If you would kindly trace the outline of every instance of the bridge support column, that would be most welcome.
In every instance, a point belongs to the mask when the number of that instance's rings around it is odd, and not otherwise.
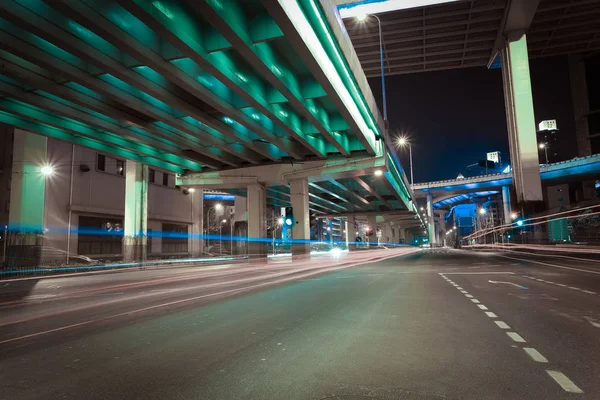
[[[199,257],[203,254],[204,246],[203,225],[203,189],[195,189],[195,192],[190,193],[191,209],[192,226],[191,229],[191,251],[192,257]]]
[[[435,220],[433,212],[433,198],[431,193],[427,193],[427,210],[428,226],[429,242],[432,248],[436,243]]]
[[[539,163],[537,139],[530,76],[526,35],[522,35],[516,40],[511,40],[510,36],[502,52],[502,69],[510,152],[513,180],[517,195],[517,202],[543,201]]]
[[[19,130],[14,130],[13,158],[10,185],[10,204],[8,224],[9,232],[7,239],[6,258],[6,265],[9,269],[36,266],[40,263],[42,254],[44,218],[46,177],[41,173],[40,169],[47,160],[47,139],[42,136]]]
[[[129,160],[128,159],[126,167],[124,227],[123,248],[123,257],[124,261],[145,261],[147,256],[147,231],[148,199],[148,166]]]
[[[355,250],[356,248],[356,243],[357,233],[355,217],[353,216],[348,216],[347,219],[347,235],[348,249],[351,250]]]
[[[247,232],[248,238],[248,257],[266,257],[266,251],[266,188],[259,184],[252,184],[247,187],[247,206],[248,228]]]
[[[502,189],[502,196],[504,220],[504,224],[507,224],[511,222],[511,202],[510,187],[508,186],[503,186]]]
[[[290,194],[291,204],[293,208],[295,223],[292,229],[293,242],[292,247],[292,255],[308,254],[310,251],[310,246],[309,242],[310,236],[309,194],[308,178],[304,178],[290,181]]]
[[[371,229],[372,234],[371,236],[367,236],[367,240],[369,244],[369,248],[370,247],[376,246],[378,241],[377,236],[377,220],[375,215],[369,215],[367,218],[368,225]]]

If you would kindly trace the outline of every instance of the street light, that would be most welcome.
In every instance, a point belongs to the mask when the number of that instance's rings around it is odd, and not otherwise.
[[[383,175],[383,171],[381,170],[375,170],[374,172],[374,176],[377,177],[379,177]]]
[[[514,212],[510,214],[511,219],[514,220],[518,217],[518,214],[515,212]]]
[[[404,137],[398,137],[396,141],[398,147],[403,147],[407,145],[408,145],[409,149],[410,168],[411,178],[411,186],[412,188],[414,182],[413,173],[412,149],[412,147],[409,141]]]
[[[547,150],[548,146],[544,143],[540,143],[539,146],[539,148],[544,150],[545,154],[546,164],[548,164],[549,163]]]
[[[484,208],[480,208],[479,212],[481,215],[485,215],[486,214],[486,210]]]
[[[380,55],[381,71],[381,79],[382,93],[384,120],[385,128],[387,132],[387,124],[388,120],[387,115],[387,106],[385,84],[385,71],[384,64],[383,41],[382,30],[381,25],[381,21],[377,15],[364,13],[356,16],[356,19],[360,22],[365,22],[370,15],[377,19],[378,23],[379,35]]]
[[[54,170],[52,166],[48,165],[45,165],[40,168],[40,170],[41,174],[45,176],[49,176],[53,174],[54,172]]]
[[[219,229],[220,237],[220,253],[222,256],[222,228],[223,224],[227,222],[226,218],[225,220],[224,218],[219,225],[220,231]]]
[[[195,192],[195,188],[189,188],[188,191],[190,193],[194,193]]]

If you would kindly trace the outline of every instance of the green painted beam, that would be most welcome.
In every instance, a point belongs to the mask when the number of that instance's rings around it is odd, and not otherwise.
[[[2,122],[26,130],[50,137],[66,141],[96,150],[116,155],[128,159],[144,163],[155,167],[160,168],[179,174],[184,172],[183,168],[177,166],[167,162],[150,157],[141,156],[137,153],[121,148],[103,143],[95,140],[80,136],[74,135],[65,131],[46,125],[31,121],[7,112],[0,111],[0,122]]]
[[[188,93],[173,85],[161,75],[155,73],[152,80],[137,71],[128,69],[119,61],[123,56],[118,59],[113,59],[108,55],[92,47],[86,42],[82,40],[73,40],[73,35],[77,37],[77,29],[67,21],[60,21],[56,12],[43,17],[24,7],[7,5],[3,5],[5,11],[11,16],[13,21],[33,32],[37,32],[60,46],[63,53],[67,50],[76,56],[78,69],[88,70],[86,63],[94,65],[97,70],[108,72],[109,74],[96,73],[99,79],[136,98],[160,110],[170,118],[176,118],[182,115],[191,115],[197,118],[205,118],[204,114],[189,103],[198,102]],[[244,140],[244,136],[212,117],[206,117],[205,121],[212,135],[224,139],[224,132],[232,141]],[[272,156],[268,153],[262,156],[275,160],[279,160],[279,155]],[[252,139],[246,139],[248,146],[252,148]],[[61,3],[56,3],[55,7],[67,7]],[[54,24],[49,24],[48,18],[53,19]],[[109,26],[118,30],[115,26],[106,21]],[[70,55],[67,59],[71,60],[74,56]],[[60,26],[64,29],[57,29],[56,25]],[[86,6],[77,3],[81,8]]]
[[[265,42],[281,38],[284,36],[282,31],[272,18],[267,14],[259,14],[253,16],[250,22],[250,27],[249,34],[251,38],[254,43],[258,43]]]
[[[244,15],[240,4],[235,0],[229,0],[224,8],[221,0],[189,0],[188,4],[213,25],[264,78],[287,98],[291,105],[311,124],[315,126],[323,138],[333,145],[343,156],[349,156],[349,151],[344,145],[344,140],[339,140],[331,134],[331,130],[328,125],[328,117],[320,105],[303,99],[301,92],[301,81],[284,61],[280,59],[270,44],[266,42],[255,44],[250,33],[250,23]]]
[[[258,159],[248,150],[238,151],[228,143],[204,126],[197,127],[186,123],[182,120],[175,118],[170,114],[136,97],[125,91],[95,77],[69,63],[42,51],[26,41],[17,39],[0,30],[0,40],[5,48],[22,59],[40,66],[58,76],[66,76],[71,80],[65,84],[83,94],[101,101],[124,105],[156,121],[165,121],[183,132],[186,139],[196,143],[192,148],[196,147],[202,142],[211,144],[240,158],[250,162],[258,163]],[[230,160],[222,158],[220,161],[231,164]],[[139,119],[135,117],[125,121],[135,121]],[[140,126],[146,125],[143,122]]]
[[[189,57],[199,66],[203,68],[245,100],[252,105],[283,132],[293,138],[318,157],[324,158],[327,151],[318,139],[303,136],[302,132],[291,129],[287,121],[283,120],[269,108],[269,103],[264,99],[265,89],[259,78],[250,75],[248,68],[240,68],[237,62],[232,59],[227,52],[207,53],[203,44],[203,39],[197,27],[202,24],[195,20],[191,20],[189,13],[178,4],[170,1],[152,2],[144,0],[127,1],[121,0],[122,5],[129,11],[162,34],[169,37]],[[157,9],[157,3],[169,9],[172,19]],[[298,159],[304,158],[298,155],[304,152],[287,148],[288,153]]]
[[[34,107],[30,105],[6,98],[0,100],[0,109],[17,116],[24,118],[56,128],[73,136],[80,135],[111,146],[139,154],[145,157],[148,156],[182,168],[189,169],[193,171],[202,171],[202,167],[199,163],[182,158],[169,153],[163,152],[144,144],[125,139],[118,135],[109,133],[98,129],[93,129],[86,125],[70,119],[54,115],[40,108]]]

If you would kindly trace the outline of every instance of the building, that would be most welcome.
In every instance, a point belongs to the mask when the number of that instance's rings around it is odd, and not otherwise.
[[[0,184],[2,188],[0,192],[0,226],[9,227],[11,203],[19,193],[12,193],[17,187],[11,183],[16,181],[16,175],[38,173],[33,171],[19,172],[32,160],[24,160],[19,157],[28,139],[36,141],[47,147],[48,161],[53,173],[45,177],[45,193],[29,193],[23,184],[21,196],[32,199],[43,198],[43,235],[37,245],[44,249],[38,255],[42,263],[77,263],[85,260],[82,256],[98,260],[122,258],[123,223],[125,204],[125,176],[128,166],[126,160],[104,153],[56,139],[48,138],[25,132],[14,133],[12,126],[0,125]],[[148,186],[148,256],[156,258],[189,256],[193,254],[191,233],[194,224],[202,224],[202,195],[175,186],[175,175],[159,169],[149,169]],[[30,212],[25,208],[19,212]],[[3,242],[6,235],[1,233]]]

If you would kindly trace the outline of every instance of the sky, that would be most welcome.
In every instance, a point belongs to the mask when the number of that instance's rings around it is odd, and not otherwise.
[[[391,135],[403,133],[409,138],[412,145],[414,174],[415,182],[422,182],[456,178],[457,174],[466,172],[466,166],[486,157],[486,152],[499,151],[506,160],[508,153],[508,139],[501,73],[501,69],[489,70],[483,67],[389,76],[386,79],[386,91]],[[567,57],[551,57],[530,60],[530,68],[536,123],[546,119],[556,119],[559,129],[558,144],[561,160],[576,157],[575,127],[569,80]],[[381,94],[381,78],[368,79],[374,95],[380,104]],[[410,177],[408,150],[403,148],[398,153],[406,174]]]

